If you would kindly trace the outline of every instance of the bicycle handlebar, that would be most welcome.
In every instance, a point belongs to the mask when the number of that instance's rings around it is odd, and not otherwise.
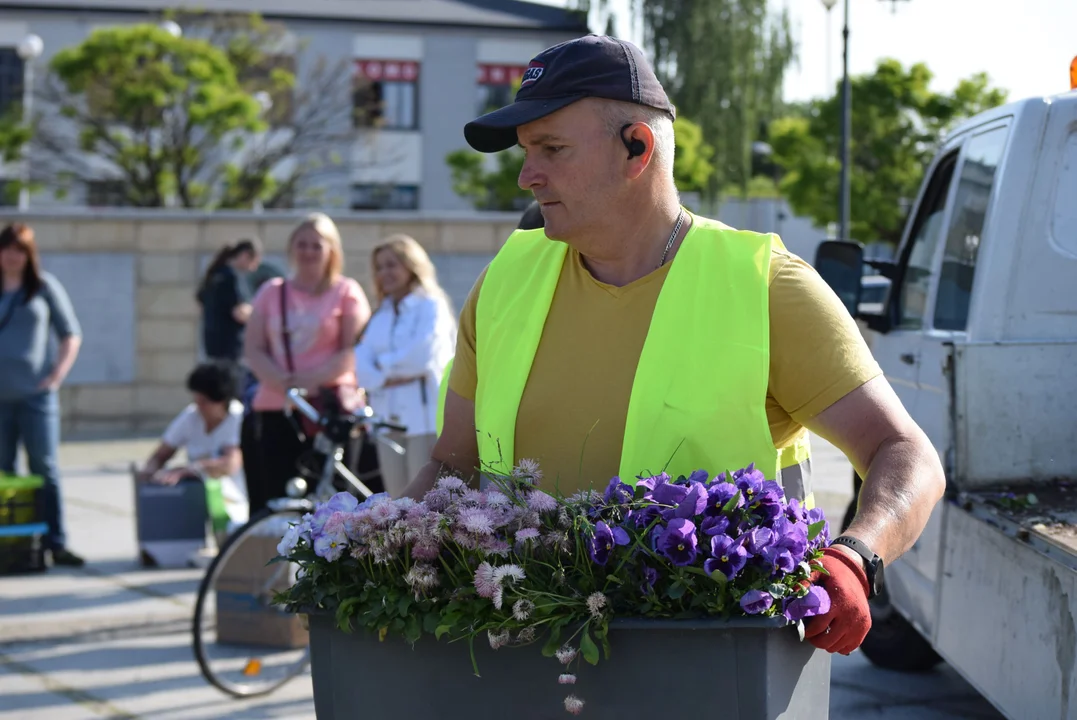
[[[322,417],[314,407],[305,399],[306,391],[300,388],[288,388],[286,394],[288,401],[293,405],[306,417],[314,423],[322,422]],[[365,406],[352,414],[375,429],[386,429],[401,432],[406,432],[407,428],[401,425],[382,420],[375,415],[373,409],[369,406]]]

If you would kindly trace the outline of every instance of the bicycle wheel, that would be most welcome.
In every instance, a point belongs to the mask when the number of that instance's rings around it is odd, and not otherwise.
[[[285,562],[266,564],[277,555],[276,546],[290,525],[299,522],[303,510],[293,508],[267,509],[256,515],[227,540],[208,568],[199,588],[192,627],[194,652],[201,671],[208,682],[234,697],[250,697],[269,694],[307,669],[309,662],[309,646],[305,618],[285,612],[272,604],[273,595],[293,583],[298,565]]]

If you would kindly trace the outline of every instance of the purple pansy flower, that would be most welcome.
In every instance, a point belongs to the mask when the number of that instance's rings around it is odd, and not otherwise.
[[[774,598],[768,592],[756,589],[749,591],[743,595],[740,601],[740,605],[746,613],[754,615],[764,612],[772,606]]]
[[[763,559],[766,568],[770,570],[772,576],[776,576],[792,572],[796,569],[797,561],[788,549],[777,545],[772,545],[764,550],[763,555]]]
[[[803,597],[795,597],[787,599],[785,603],[783,613],[790,621],[796,621],[808,617],[826,614],[830,610],[831,602],[828,594],[822,587],[813,585],[809,589],[807,594]]]
[[[653,492],[656,487],[669,482],[670,478],[668,474],[663,472],[662,474],[640,479],[637,483],[637,487],[643,488],[649,492]]]
[[[788,502],[786,510],[786,515],[788,519],[794,522],[805,520],[805,511],[802,503],[796,498],[791,498]]]
[[[686,485],[678,485],[666,482],[659,485],[652,491],[643,496],[653,502],[663,505],[675,507],[688,495],[689,489]]]
[[[593,536],[588,540],[587,549],[588,555],[594,563],[604,566],[608,560],[611,553],[616,545],[626,545],[629,541],[629,537],[626,531],[618,526],[611,529],[604,521],[599,521],[595,526]]]
[[[705,512],[708,516],[716,516],[720,514],[722,509],[738,492],[738,488],[731,483],[721,482],[715,482],[709,487]],[[744,503],[743,494],[738,501],[736,507],[741,507]]]
[[[648,566],[643,566],[643,573],[644,581],[640,587],[641,591],[645,594],[649,593],[653,588],[657,581],[659,576],[657,570]]]
[[[630,502],[633,498],[633,488],[627,484],[622,482],[619,477],[614,476],[610,482],[605,492],[603,497],[606,504],[621,505]]]
[[[766,498],[772,501],[780,503],[784,497],[784,491],[782,487],[778,482],[768,480],[763,483],[761,493],[761,497]]]
[[[765,478],[762,472],[754,468],[754,464],[747,468],[734,473],[734,483],[737,488],[741,490],[743,496],[746,503],[750,505],[757,500],[763,489],[763,485]]]
[[[747,533],[747,539],[745,545],[748,552],[753,555],[759,555],[763,553],[767,547],[771,545],[775,538],[773,531],[765,527],[755,527]]]
[[[697,516],[705,510],[708,496],[706,488],[699,482],[689,484],[687,492],[675,508],[664,510],[662,514],[667,518],[676,517],[688,519]]]
[[[706,484],[709,479],[709,474],[706,470],[698,469],[690,474],[688,478],[688,483],[701,483]]]
[[[730,519],[725,516],[709,516],[702,521],[701,528],[702,532],[708,536],[712,536],[726,533],[730,525]]]
[[[776,544],[781,547],[788,549],[794,558],[802,559],[807,550],[807,526],[803,523],[792,523],[785,516],[781,516],[771,524],[771,528],[777,537]]]
[[[661,517],[661,507],[657,505],[649,504],[637,511],[633,511],[632,521],[637,529],[643,530],[650,526],[652,522]]]
[[[780,516],[784,516],[784,510],[780,500],[771,498],[764,495],[758,501],[755,506],[754,512],[764,523],[768,523],[776,519]]]
[[[686,566],[691,564],[695,561],[698,551],[697,547],[696,526],[692,521],[682,518],[673,518],[657,540],[657,549],[675,565],[680,566]]]
[[[747,553],[743,546],[743,542],[733,539],[726,535],[717,535],[711,539],[711,557],[704,562],[704,570],[709,576],[716,570],[720,571],[727,579],[732,580],[747,563]]]

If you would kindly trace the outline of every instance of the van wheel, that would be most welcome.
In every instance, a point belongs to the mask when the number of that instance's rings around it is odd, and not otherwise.
[[[885,590],[871,602],[872,627],[862,644],[860,649],[873,665],[890,670],[912,673],[928,672],[943,660],[910,622],[890,606]]]

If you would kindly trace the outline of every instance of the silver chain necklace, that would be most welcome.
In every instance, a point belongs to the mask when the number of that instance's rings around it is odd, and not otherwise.
[[[678,235],[683,223],[685,216],[683,208],[679,210],[677,222],[671,234],[663,252],[659,268],[664,266],[668,254]]]

